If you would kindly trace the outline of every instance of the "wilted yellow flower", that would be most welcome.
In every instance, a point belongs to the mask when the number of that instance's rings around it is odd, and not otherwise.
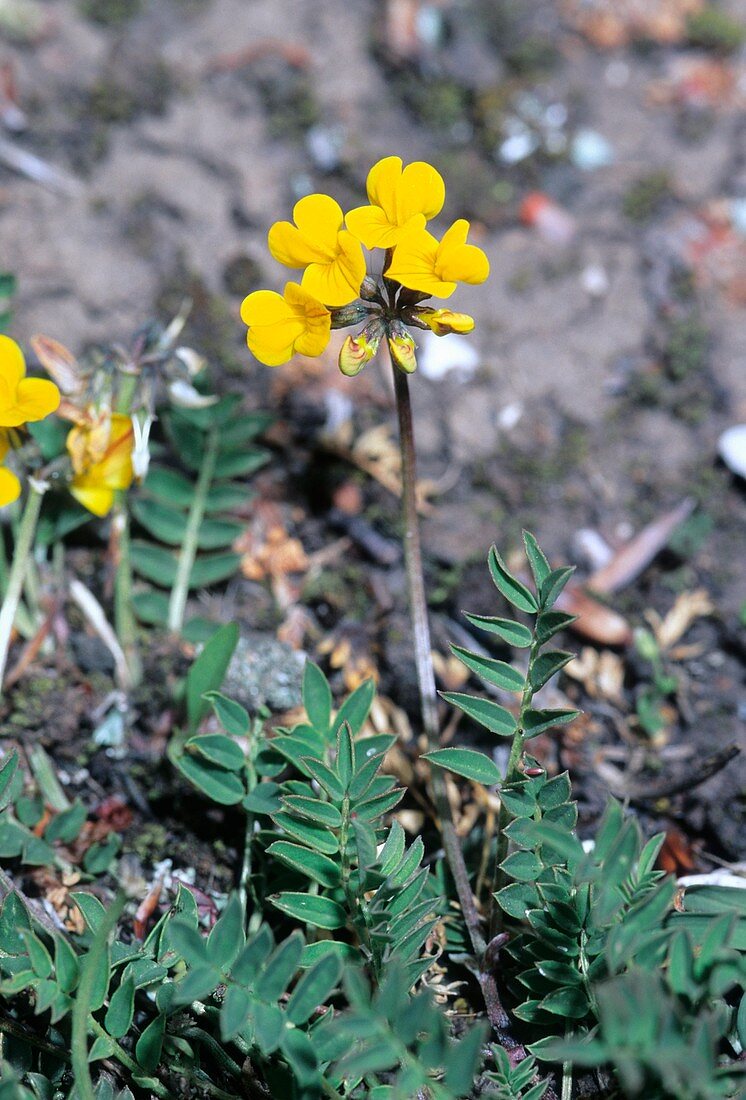
[[[23,354],[19,346],[7,336],[0,335],[0,427],[16,427],[28,421],[39,421],[52,413],[58,408],[60,401],[60,393],[56,385],[47,379],[26,378],[26,368]]]
[[[407,288],[443,298],[450,297],[459,282],[478,284],[484,282],[489,274],[489,263],[485,254],[480,248],[466,243],[470,222],[460,218],[447,231],[440,242],[425,229],[411,231],[397,246],[385,275]]]
[[[445,187],[442,177],[432,166],[424,162],[415,162],[403,167],[401,157],[391,156],[381,160],[371,168],[367,180],[367,193],[371,205],[355,208],[346,215],[347,227],[370,249],[376,247],[388,248],[398,245],[411,230],[424,229],[426,221],[436,216],[442,209],[445,198]]]
[[[335,307],[347,305],[359,296],[360,287],[366,272],[366,264],[359,241],[343,227],[344,219],[342,209],[334,199],[325,194],[313,194],[298,200],[293,211],[294,225],[287,221],[276,222],[269,231],[268,246],[273,257],[286,266],[293,268],[306,268],[300,284],[307,293],[326,305]]]
[[[75,426],[68,435],[66,443],[72,462],[74,477],[70,487],[71,494],[87,509],[97,516],[105,516],[113,505],[116,491],[127,489],[133,480],[132,456],[134,441],[134,433],[130,417],[117,414],[107,414],[87,425]]]
[[[331,326],[331,315],[324,305],[296,283],[287,282],[283,295],[263,289],[252,293],[242,302],[241,316],[248,329],[247,341],[250,350],[259,361],[269,366],[277,366],[290,360],[295,353],[313,357],[321,355],[329,341]]]
[[[17,476],[4,465],[0,465],[0,507],[10,504],[20,496],[21,490],[21,484]],[[6,433],[2,432],[0,436],[0,463],[4,460],[10,448],[10,444]]]

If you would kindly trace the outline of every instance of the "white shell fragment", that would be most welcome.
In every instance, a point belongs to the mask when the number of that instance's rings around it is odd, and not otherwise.
[[[480,364],[480,357],[472,342],[467,338],[457,334],[450,334],[445,337],[439,337],[431,332],[426,332],[418,339],[419,347],[417,359],[420,370],[428,379],[437,380],[456,370],[464,377],[470,377]]]
[[[729,469],[739,476],[746,479],[746,423],[732,427],[723,432],[718,441],[718,451],[722,459]]]

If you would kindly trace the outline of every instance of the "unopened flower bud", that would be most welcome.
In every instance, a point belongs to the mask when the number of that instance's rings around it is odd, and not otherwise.
[[[465,334],[474,330],[475,323],[472,317],[464,313],[458,313],[446,308],[440,309],[421,308],[413,311],[413,316],[415,320],[420,322],[426,326],[438,336],[442,336],[454,333]]]
[[[352,303],[342,307],[331,309],[331,329],[337,329],[347,327],[361,323],[368,315],[368,309],[360,304]]]
[[[416,344],[408,330],[399,322],[393,322],[389,331],[388,342],[393,362],[401,370],[408,374],[413,373],[417,368],[416,355]]]
[[[373,318],[357,336],[348,336],[345,340],[340,351],[339,360],[339,370],[348,377],[356,376],[370,360],[375,356],[384,332],[384,326],[380,318]]]

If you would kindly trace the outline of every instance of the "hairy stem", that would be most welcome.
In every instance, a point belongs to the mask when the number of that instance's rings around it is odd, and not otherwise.
[[[189,582],[196,556],[200,529],[204,515],[207,498],[214,473],[218,449],[218,434],[214,428],[209,434],[197,483],[179,556],[176,578],[172,590],[169,604],[168,623],[170,631],[177,632],[182,629],[189,587]]]
[[[11,637],[31,553],[42,501],[47,485],[41,481],[30,480],[28,497],[19,525],[7,587],[0,612],[0,695],[6,666]]]
[[[420,696],[424,730],[430,751],[439,747],[439,722],[437,708],[437,696],[431,652],[431,646],[416,498],[416,459],[412,411],[407,375],[396,368],[392,361],[397,407],[402,465],[402,484],[405,562],[414,640],[414,652]],[[460,843],[454,824],[443,776],[436,767],[431,776],[432,789],[446,855],[454,881],[474,952],[480,958],[484,953],[486,946]]]

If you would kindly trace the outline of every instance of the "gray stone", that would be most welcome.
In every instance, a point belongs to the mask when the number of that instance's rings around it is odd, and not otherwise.
[[[301,684],[306,655],[279,641],[269,633],[245,633],[240,637],[222,689],[223,693],[240,703],[253,713],[262,705],[274,712],[283,712],[301,704]]]

